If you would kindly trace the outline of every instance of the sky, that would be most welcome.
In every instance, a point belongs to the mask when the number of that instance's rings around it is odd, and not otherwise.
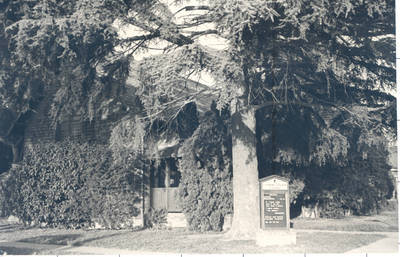
[[[205,35],[201,36],[197,39],[199,44],[218,50],[225,50],[228,46],[225,40],[215,35]],[[178,12],[183,6],[175,4],[173,0],[165,0],[161,2],[167,3],[172,13],[177,13],[175,22],[178,24],[183,22],[188,15],[192,15],[201,14],[202,11],[182,11]],[[163,50],[156,50],[167,46],[167,42],[160,42],[149,45],[150,48],[155,48],[149,50],[145,52],[141,51],[134,54],[135,60],[141,60],[146,57],[163,53]],[[120,38],[121,36],[123,38],[135,35],[140,35],[145,32],[141,29],[132,25],[126,26],[122,26],[117,23],[116,26],[118,26]],[[198,82],[208,86],[212,86],[215,82],[211,75],[206,72],[202,72],[199,74],[193,73],[195,74],[190,75],[190,79]],[[205,24],[207,25],[198,26],[194,28],[190,28],[191,31],[204,30],[213,28],[213,24]],[[185,1],[185,5],[195,5],[193,6],[201,5],[201,1]]]

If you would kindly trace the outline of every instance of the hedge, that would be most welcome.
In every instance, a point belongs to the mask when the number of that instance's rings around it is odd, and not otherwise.
[[[58,143],[46,143],[32,145],[25,150],[24,158],[20,167],[12,168],[2,180],[0,206],[3,215],[15,215],[27,224],[44,224],[51,227],[80,228],[93,226],[96,222],[105,227],[116,228],[123,226],[132,226],[131,218],[138,215],[139,209],[134,205],[140,200],[140,179],[136,179],[140,173],[112,165],[112,158],[107,146],[97,145],[81,144],[67,141]]]

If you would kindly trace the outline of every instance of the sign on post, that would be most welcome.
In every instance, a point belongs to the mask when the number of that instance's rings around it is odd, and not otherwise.
[[[265,230],[272,229],[290,229],[289,196],[289,180],[283,177],[272,175],[259,180],[260,188],[260,192],[261,228]]]

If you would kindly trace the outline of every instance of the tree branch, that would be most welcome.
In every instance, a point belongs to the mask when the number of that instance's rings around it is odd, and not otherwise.
[[[218,34],[218,31],[214,29],[208,29],[210,30],[198,31],[186,31],[183,33],[190,33],[190,37],[200,36],[204,35],[213,34]]]

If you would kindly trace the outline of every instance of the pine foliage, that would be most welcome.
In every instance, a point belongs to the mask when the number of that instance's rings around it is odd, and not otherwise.
[[[54,123],[65,120],[69,115],[78,113],[86,119],[92,119],[111,109],[115,109],[121,103],[121,99],[109,99],[119,96],[118,91],[123,91],[123,87],[116,88],[115,83],[122,84],[128,73],[128,65],[127,58],[112,56],[113,51],[117,37],[117,30],[112,26],[114,9],[104,1],[7,1],[1,2],[1,41],[5,44],[2,49],[4,65],[1,70],[0,83],[2,90],[0,94],[1,105],[14,111],[18,114],[23,113],[36,108],[35,104],[45,97],[50,98],[52,105],[50,112]]]

